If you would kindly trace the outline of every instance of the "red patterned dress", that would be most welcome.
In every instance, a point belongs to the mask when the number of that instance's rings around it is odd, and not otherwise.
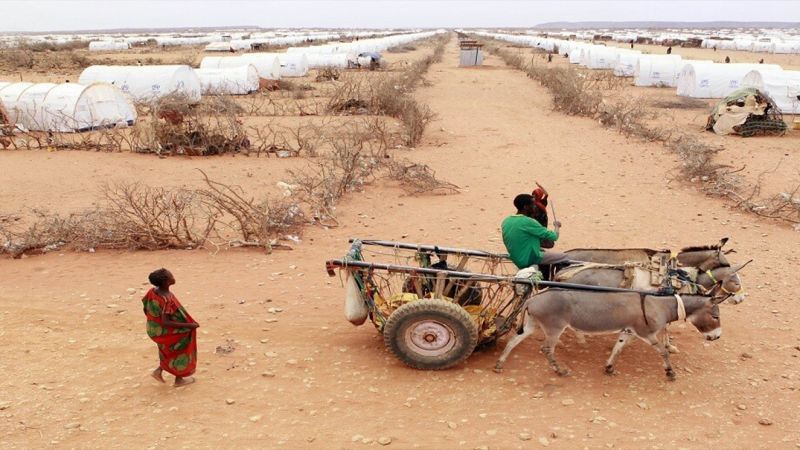
[[[156,293],[155,288],[151,288],[142,300],[144,312],[147,320],[146,327],[147,334],[158,346],[160,362],[160,368],[177,377],[186,377],[191,375],[196,371],[197,356],[196,329],[170,327],[163,324],[162,317],[162,311],[174,322],[189,323],[195,323],[194,319],[186,311],[174,295],[165,298]]]

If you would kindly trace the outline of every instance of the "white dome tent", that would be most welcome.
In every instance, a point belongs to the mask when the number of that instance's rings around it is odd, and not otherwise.
[[[237,67],[217,69],[200,68],[195,70],[200,80],[203,94],[224,95],[246,95],[259,89],[259,77],[256,68],[249,64]]]
[[[99,65],[86,68],[82,73],[78,83],[87,84],[98,81],[108,82],[118,87],[125,93],[131,96],[136,103],[147,103],[156,101],[168,95],[178,95],[183,97],[191,103],[198,103],[201,98],[201,90],[200,81],[191,66],[181,65],[125,66],[103,66]]]
[[[585,62],[586,67],[590,69],[613,69],[616,60],[617,54],[616,50],[601,46],[595,46],[590,48]]]
[[[272,55],[278,59],[280,66],[280,74],[281,78],[286,77],[302,77],[308,75],[309,66],[308,59],[305,53],[265,53],[261,55]]]
[[[118,51],[127,50],[131,48],[131,46],[128,42],[114,41],[89,41],[88,51]]]
[[[624,77],[632,77],[634,74],[635,68],[639,58],[641,57],[641,51],[628,51],[618,53],[614,68],[614,75]]]
[[[256,68],[259,78],[273,80],[278,80],[281,78],[280,71],[281,71],[280,62],[273,54],[259,53],[253,53],[237,56],[215,57],[204,57],[200,64],[200,68],[205,69],[218,69],[239,67],[248,65],[252,65]]]
[[[758,89],[770,96],[783,114],[800,114],[800,71],[751,70],[743,77],[741,85],[745,88],[753,87]]]
[[[357,64],[357,56],[353,54],[341,53],[326,54],[320,53],[312,53],[310,54],[305,54],[308,59],[308,64],[310,69],[327,68],[334,68],[345,69],[353,67]]]
[[[700,64],[686,64],[681,73],[681,82],[678,95],[695,98],[723,98],[742,87],[741,82],[744,76],[749,72],[756,69],[763,72],[770,71],[781,71],[781,67],[777,65],[757,64],[732,64],[702,63]]]
[[[639,86],[667,86],[672,87],[676,86],[679,72],[682,67],[682,58],[678,55],[641,55],[637,62],[634,72],[634,85]]]
[[[0,99],[11,119],[18,127],[33,131],[70,132],[77,132],[123,125],[132,125],[137,118],[134,106],[118,88],[106,83],[95,83],[87,86],[73,83],[58,84],[46,83],[37,84],[27,83],[0,84]]]
[[[683,60],[683,66],[678,76],[677,89],[677,95],[682,96],[689,96],[689,94],[694,88],[691,74],[695,71],[694,67],[699,65],[716,64],[711,60]]]
[[[206,45],[204,49],[205,52],[231,52],[235,51],[230,41],[222,41],[218,42],[212,42]]]

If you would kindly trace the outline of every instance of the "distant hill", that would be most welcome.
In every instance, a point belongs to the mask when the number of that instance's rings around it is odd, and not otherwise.
[[[795,28],[800,27],[800,22],[745,22],[723,21],[697,22],[673,22],[641,21],[619,22],[608,22],[598,21],[596,22],[549,22],[536,25],[534,28],[551,30],[558,29],[568,29],[572,30],[587,29],[704,29],[739,28]]]

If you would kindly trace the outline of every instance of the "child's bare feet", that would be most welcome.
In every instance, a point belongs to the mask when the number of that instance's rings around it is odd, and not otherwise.
[[[151,374],[152,377],[158,381],[165,384],[165,380],[163,378],[162,373],[162,369],[160,368],[156,368]]]
[[[188,377],[184,378],[180,377],[176,377],[174,385],[176,387],[180,387],[191,384],[195,382],[195,379],[192,377]]]

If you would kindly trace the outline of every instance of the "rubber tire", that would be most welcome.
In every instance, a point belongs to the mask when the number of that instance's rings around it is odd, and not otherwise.
[[[478,338],[477,326],[468,312],[458,305],[447,301],[436,299],[422,299],[402,305],[389,316],[383,331],[384,344],[399,359],[412,368],[424,370],[443,370],[454,366],[466,360],[473,352],[477,346]],[[433,320],[446,324],[452,331],[456,341],[455,345],[444,354],[432,356],[418,353],[407,345],[403,338],[407,329],[415,323],[425,320]]]

